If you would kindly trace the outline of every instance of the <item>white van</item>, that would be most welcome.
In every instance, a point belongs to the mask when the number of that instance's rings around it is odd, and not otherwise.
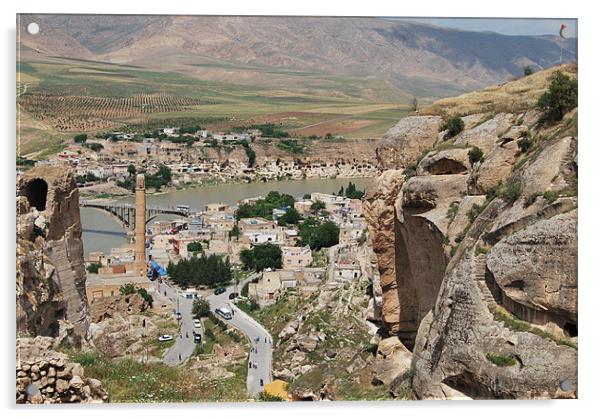
[[[227,308],[221,307],[215,309],[215,313],[227,320],[233,319],[232,318],[232,312]]]

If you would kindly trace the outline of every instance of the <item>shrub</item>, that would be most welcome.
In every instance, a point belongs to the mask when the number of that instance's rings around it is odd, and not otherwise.
[[[463,131],[465,124],[461,117],[456,115],[447,120],[442,126],[442,130],[447,130],[446,139],[451,138],[457,135]]]
[[[558,192],[551,191],[548,191],[544,192],[543,196],[549,204],[553,203],[558,197]]]
[[[468,153],[470,164],[473,165],[478,162],[480,162],[484,160],[483,156],[484,156],[483,152],[479,147],[473,146]]]
[[[525,77],[533,74],[534,72],[533,68],[530,66],[526,66],[524,69],[524,75]]]
[[[83,144],[84,143],[85,143],[88,138],[88,135],[83,133],[82,134],[78,134],[74,136],[74,142]]]
[[[578,83],[576,79],[572,79],[568,76],[557,70],[552,77],[549,88],[538,100],[538,107],[544,112],[544,120],[553,121],[561,120],[565,113],[577,106],[578,100]]]
[[[520,138],[517,142],[518,145],[522,153],[526,153],[531,147],[532,145],[532,141],[531,137],[528,135]]]
[[[131,283],[126,283],[122,285],[119,290],[121,295],[128,295],[136,293],[136,289],[134,285]]]
[[[496,365],[500,367],[506,367],[515,365],[517,363],[514,354],[503,354],[487,353],[486,356],[487,359]]]
[[[209,302],[203,299],[198,299],[193,302],[192,313],[195,318],[199,319],[202,317],[208,317],[211,311]]]
[[[500,197],[507,203],[513,203],[521,196],[523,188],[522,182],[520,180],[516,180],[510,182],[504,186],[500,192]]]
[[[102,266],[98,263],[90,263],[86,268],[86,269],[89,273],[98,274],[99,268]]]
[[[202,251],[202,243],[197,241],[195,241],[187,244],[187,251],[193,253]]]
[[[452,219],[455,217],[458,212],[459,207],[459,203],[457,202],[452,202],[449,207],[447,211],[447,218]]]

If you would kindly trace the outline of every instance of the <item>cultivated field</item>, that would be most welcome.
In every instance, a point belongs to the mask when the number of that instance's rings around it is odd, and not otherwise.
[[[395,101],[395,93],[386,82],[380,80],[330,76],[304,72],[264,70],[264,74],[278,80],[270,86],[249,84],[244,78],[240,83],[199,79],[188,73],[150,71],[137,67],[82,60],[46,57],[26,52],[17,66],[18,117],[22,122],[20,134],[20,146],[22,153],[60,148],[59,143],[76,132],[95,133],[101,131],[123,129],[133,126],[139,127],[190,124],[198,124],[210,129],[224,129],[255,124],[272,123],[296,136],[343,135],[347,138],[378,138],[407,113],[407,96],[400,95]],[[219,64],[220,71],[232,70],[227,64]]]

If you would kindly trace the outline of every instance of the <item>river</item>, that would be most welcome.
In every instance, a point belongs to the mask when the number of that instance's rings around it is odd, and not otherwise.
[[[221,202],[232,205],[241,199],[258,196],[264,196],[272,190],[298,197],[302,197],[306,193],[317,192],[330,193],[337,192],[341,186],[346,187],[350,181],[354,183],[358,189],[366,189],[370,187],[374,180],[373,178],[340,178],[336,179],[317,179],[295,180],[261,183],[212,185],[202,186],[194,188],[147,195],[147,205],[152,206],[167,207],[181,204],[190,206],[191,210],[196,211],[203,209],[205,204]],[[107,213],[99,210],[88,208],[81,208],[81,215],[83,234],[84,253],[88,255],[90,251],[101,251],[108,255],[111,248],[127,245],[127,237],[121,225]],[[127,203],[134,203],[134,196],[130,196],[118,200]]]

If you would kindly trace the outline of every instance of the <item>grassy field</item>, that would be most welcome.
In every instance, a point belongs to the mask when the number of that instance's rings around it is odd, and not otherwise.
[[[29,56],[18,63],[17,93],[23,93],[25,84],[28,89],[17,98],[20,124],[20,153],[24,154],[49,148],[72,137],[75,132],[85,131],[90,132],[118,128],[124,125],[156,123],[167,120],[175,124],[179,121],[219,119],[219,123],[204,125],[211,129],[226,129],[233,126],[257,123],[275,123],[299,136],[338,134],[351,138],[378,138],[407,113],[407,98],[381,80],[333,76],[314,73],[251,68],[282,80],[282,85],[275,83],[268,86],[199,79],[185,73],[150,71],[142,68],[79,60]],[[53,96],[69,96],[59,112],[53,103],[63,103]],[[178,100],[178,106],[156,106],[154,100],[170,102]],[[204,64],[213,65],[224,70],[234,65],[227,63]],[[77,103],[85,101],[92,110],[82,110]],[[39,106],[45,95],[51,95],[47,105]],[[76,107],[69,111],[68,103],[73,103]],[[120,109],[107,109],[112,103]],[[93,108],[99,102],[97,111]]]

